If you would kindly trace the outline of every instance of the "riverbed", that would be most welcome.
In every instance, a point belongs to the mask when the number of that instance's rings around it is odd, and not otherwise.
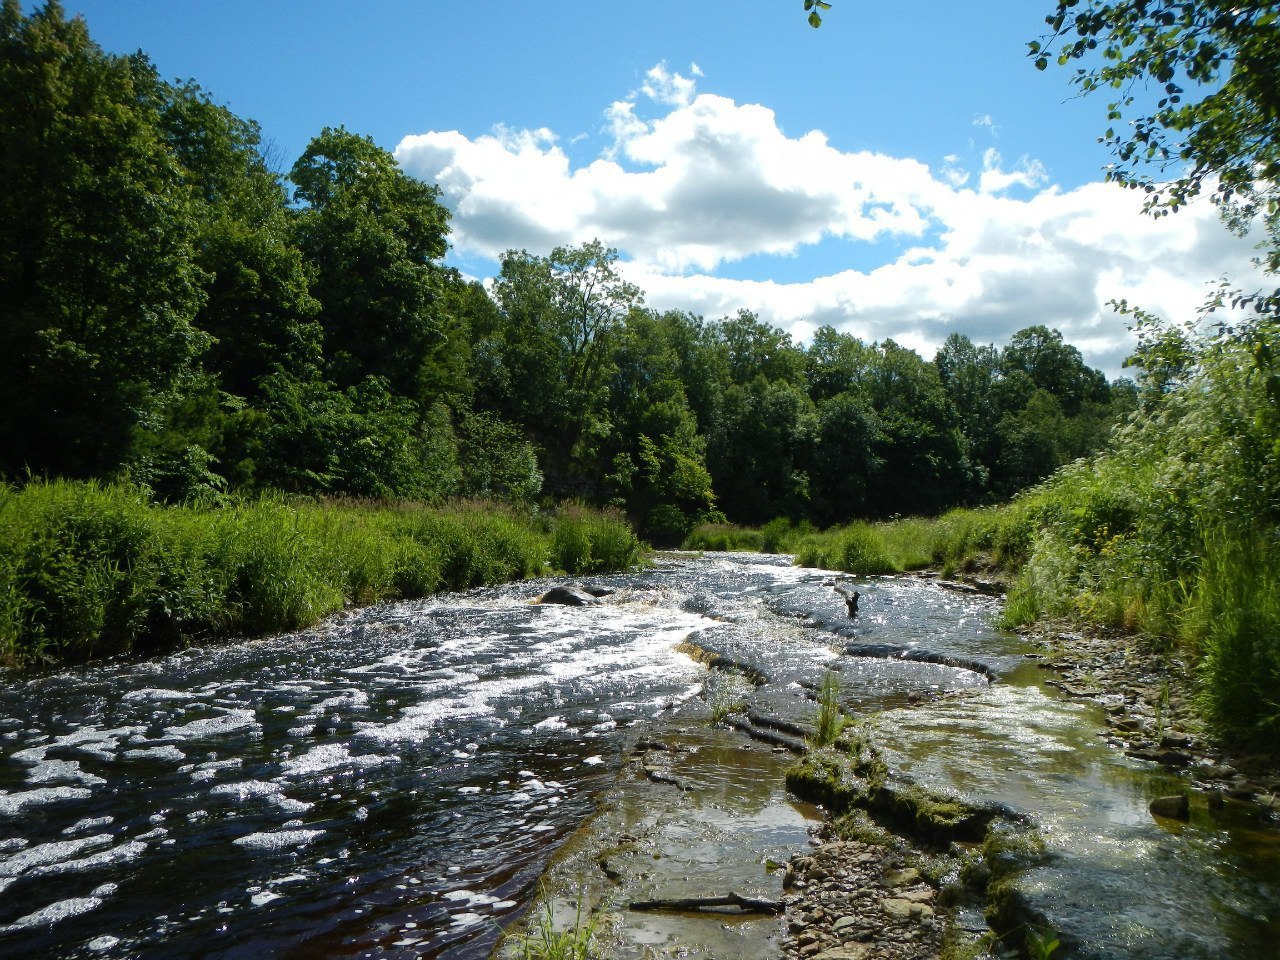
[[[1280,942],[1280,849],[1273,826],[1245,810],[1212,811],[1197,801],[1189,824],[1157,822],[1146,809],[1150,798],[1185,786],[1179,779],[1105,746],[1099,709],[1063,697],[1045,684],[1025,641],[990,626],[998,600],[953,593],[924,578],[894,577],[858,581],[862,613],[849,621],[832,573],[792,567],[787,558],[736,554],[719,556],[666,555],[645,572],[596,578],[592,585],[611,592],[597,604],[579,608],[533,604],[551,582],[533,582],[353,611],[306,633],[188,650],[162,659],[67,670],[10,683],[0,695],[0,957],[486,957],[504,928],[530,906],[548,863],[610,809],[605,802],[636,758],[636,745],[655,732],[679,732],[695,762],[673,772],[719,792],[703,820],[726,838],[755,831],[762,853],[741,856],[760,892],[781,888],[780,861],[803,850],[818,812],[788,799],[779,784],[786,758],[755,744],[750,791],[715,768],[733,761],[743,734],[711,727],[708,680],[728,663],[751,681],[744,708],[802,722],[813,713],[812,691],[828,668],[840,671],[844,708],[870,720],[891,764],[929,787],[1006,805],[1037,822],[1049,855],[1019,882],[1049,921],[1096,957],[1258,957]],[[672,930],[621,912],[622,945],[654,940],[653,950],[691,949],[697,926]],[[929,661],[899,659],[893,651],[929,654]]]

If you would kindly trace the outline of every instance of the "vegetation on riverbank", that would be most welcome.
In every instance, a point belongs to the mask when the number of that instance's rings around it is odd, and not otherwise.
[[[1144,344],[1146,369],[1141,408],[1117,433],[1109,452],[1062,467],[1052,478],[997,508],[952,511],[935,519],[853,524],[821,532],[783,522],[772,524],[774,550],[796,553],[798,563],[868,575],[938,566],[945,571],[997,569],[1012,582],[1002,619],[1010,627],[1058,617],[1135,634],[1192,665],[1202,716],[1219,734],[1272,750],[1280,747],[1280,394],[1268,350],[1278,335],[1274,322],[1198,337],[1194,331],[1149,330]],[[685,544],[693,549],[764,541],[763,534],[717,528],[697,528]]]
[[[136,487],[62,481],[31,483],[21,489],[0,487],[0,665],[19,666],[154,651],[217,636],[262,634],[304,628],[347,606],[516,580],[557,570],[577,574],[625,569],[639,560],[640,543],[621,514],[571,505],[548,515],[482,502],[461,502],[436,508],[410,503],[288,501],[273,496],[220,506],[157,507]]]

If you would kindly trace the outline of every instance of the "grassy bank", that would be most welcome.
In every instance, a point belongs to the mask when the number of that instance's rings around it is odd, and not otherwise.
[[[857,522],[819,532],[807,524],[793,525],[783,519],[774,521],[759,530],[722,524],[695,527],[683,545],[688,550],[752,550],[769,553],[793,553],[799,565],[839,570],[860,575],[874,575],[940,567],[948,574],[980,567],[1016,568],[1025,559],[1032,539],[1032,517],[1009,508],[954,510],[934,519],[913,518],[884,522]]]
[[[142,492],[129,487],[65,482],[34,482],[21,489],[0,488],[0,665],[15,666],[90,659],[119,653],[156,651],[215,636],[261,634],[303,628],[350,604],[362,604],[516,580],[557,570],[577,574],[623,569],[638,560],[640,544],[622,516],[574,506],[538,516],[487,503],[461,503],[435,509],[412,504],[294,503],[269,499],[216,508],[151,506]]]
[[[936,519],[908,519],[887,523],[856,523],[822,532],[791,528],[778,538],[773,552],[794,552],[798,564],[870,575],[939,567],[946,573],[997,569],[1011,584],[1002,618],[1006,628],[1055,619],[1125,631],[1190,665],[1202,717],[1219,735],[1280,753],[1280,550],[1274,530],[1215,508],[1211,494],[1191,498],[1186,487],[1170,484],[1164,470],[1187,466],[1155,463],[1131,449],[1074,465],[1002,507],[952,511]],[[714,530],[712,537],[700,528],[685,542],[689,549],[716,549],[717,542],[732,542],[743,550],[761,531]],[[1238,497],[1230,500],[1242,514],[1246,507]]]
[[[887,524],[856,524],[820,533],[779,522],[770,525],[775,550],[796,553],[799,563],[870,575],[938,565],[946,570],[999,567],[1012,584],[1003,616],[1007,627],[1060,618],[1131,633],[1189,667],[1201,714],[1211,730],[1240,744],[1280,752],[1280,364],[1269,350],[1277,338],[1272,324],[1254,344],[1229,333],[1182,348],[1176,381],[1148,383],[1141,410],[1113,438],[1110,452],[1065,466],[1050,479],[999,508],[954,511],[932,520],[903,520]],[[751,533],[699,528],[686,545],[711,550],[718,542],[750,543]]]

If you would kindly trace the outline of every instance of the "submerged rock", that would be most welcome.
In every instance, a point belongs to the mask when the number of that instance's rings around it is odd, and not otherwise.
[[[535,600],[537,604],[549,604],[575,606],[586,606],[599,604],[598,598],[583,590],[575,587],[561,586],[555,586]]]
[[[1183,794],[1176,795],[1163,797],[1152,800],[1149,806],[1150,811],[1154,816],[1187,821],[1190,815],[1188,797]]]

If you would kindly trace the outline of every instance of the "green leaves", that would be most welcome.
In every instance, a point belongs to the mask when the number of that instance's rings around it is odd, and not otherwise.
[[[811,27],[816,28],[820,27],[822,23],[822,17],[820,11],[831,9],[831,4],[822,0],[804,0],[804,8],[808,13],[807,21]]]

